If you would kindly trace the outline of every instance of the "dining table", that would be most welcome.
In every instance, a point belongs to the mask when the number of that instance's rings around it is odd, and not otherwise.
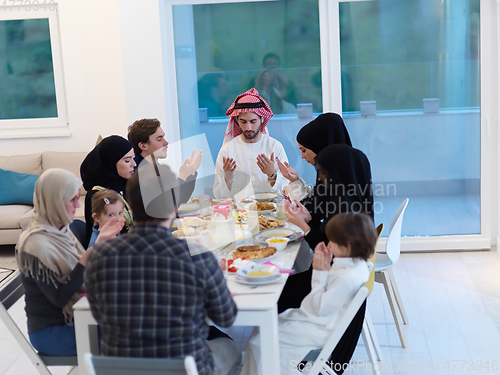
[[[234,326],[253,326],[259,328],[261,344],[261,360],[264,375],[274,375],[280,373],[279,352],[279,343],[277,303],[290,272],[284,270],[292,270],[296,273],[302,272],[308,269],[312,261],[313,253],[305,240],[301,237],[296,240],[289,242],[286,248],[278,252],[267,260],[256,261],[257,264],[268,261],[280,268],[284,271],[278,280],[269,284],[257,285],[249,285],[239,282],[235,274],[226,274],[227,286],[237,306],[238,310]],[[80,364],[78,372],[82,375],[87,375],[88,373],[84,365],[84,357],[87,352],[99,356],[99,345],[97,336],[97,323],[91,313],[88,299],[84,296],[74,306],[74,315],[78,362]]]

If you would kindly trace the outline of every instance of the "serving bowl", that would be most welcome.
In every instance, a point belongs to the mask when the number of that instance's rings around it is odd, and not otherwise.
[[[289,237],[280,237],[276,236],[278,237],[271,237],[266,239],[266,243],[267,243],[269,247],[273,247],[277,249],[277,251],[281,251],[281,250],[285,249],[290,239]]]

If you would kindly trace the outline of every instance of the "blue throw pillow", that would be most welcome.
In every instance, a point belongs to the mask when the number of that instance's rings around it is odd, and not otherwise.
[[[18,204],[33,205],[33,201],[34,187],[37,179],[41,176],[23,173],[19,173],[8,170],[0,169],[0,205]]]

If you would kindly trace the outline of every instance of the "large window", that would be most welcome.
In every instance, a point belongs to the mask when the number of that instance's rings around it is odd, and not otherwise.
[[[254,2],[230,4],[193,5],[193,14],[199,108],[208,108],[208,117],[225,117],[226,110],[237,95],[253,87],[257,89],[270,105],[275,114],[294,114],[298,103],[312,103],[316,112],[321,112],[322,108],[318,8],[317,0],[293,0],[288,1]]]
[[[363,150],[371,161],[378,211],[377,222],[389,223],[393,212],[406,197],[410,198],[402,233],[408,236],[434,236],[481,233],[480,186],[480,111],[479,0],[382,0],[378,1],[352,1],[339,3],[342,103],[343,115],[352,137],[354,146]]]
[[[439,99],[439,108],[444,109],[456,109],[461,110],[471,108],[479,109],[480,104],[479,45],[479,0],[458,0],[452,1],[430,0],[383,0],[379,1],[340,2],[340,46],[342,70],[342,112],[360,112],[360,101],[376,101],[376,111],[406,111],[423,109],[423,99]]]
[[[480,119],[490,117],[493,106],[483,93],[488,82],[483,77],[494,76],[489,59],[481,59],[480,29],[485,39],[494,34],[490,3],[477,0],[340,0],[226,1],[206,0],[211,4],[201,4],[203,0],[184,1],[168,0],[167,28],[171,29],[165,44],[174,39],[175,51],[169,49],[169,83],[175,82],[169,94],[177,106],[180,139],[205,133],[214,161],[221,146],[227,123],[225,111],[235,96],[254,85],[269,101],[276,115],[269,123],[269,133],[283,144],[292,165],[308,183],[314,183],[315,171],[299,157],[295,140],[298,130],[320,113],[326,111],[342,112],[354,146],[366,153],[371,163],[376,205],[375,223],[386,223],[386,235],[393,214],[404,199],[410,198],[403,225],[403,236],[413,237],[404,242],[413,250],[481,248],[491,244],[489,232],[491,221],[487,214],[490,196],[488,166],[490,154],[480,143],[485,140]],[[271,89],[259,85],[260,78],[279,71]],[[298,110],[299,104],[312,103],[313,114],[306,118]],[[280,82],[287,81],[294,90],[281,90]]]
[[[0,136],[22,136],[23,130],[28,134],[48,128],[67,128],[62,78],[62,74],[57,27],[57,9],[55,4],[34,7],[30,4],[22,7],[0,7],[0,93]]]

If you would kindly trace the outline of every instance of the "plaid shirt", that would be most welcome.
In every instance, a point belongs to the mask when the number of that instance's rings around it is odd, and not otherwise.
[[[191,257],[186,242],[173,237],[170,231],[164,227],[152,225],[134,225],[128,233],[95,246],[88,259],[85,274],[85,284],[92,313],[101,328],[101,352],[107,356],[184,358],[187,354],[195,357],[200,375],[213,374],[213,362],[211,353],[206,344],[208,332],[207,317],[219,326],[228,327],[235,321],[237,308],[227,288],[224,277],[214,256],[208,251]]]

